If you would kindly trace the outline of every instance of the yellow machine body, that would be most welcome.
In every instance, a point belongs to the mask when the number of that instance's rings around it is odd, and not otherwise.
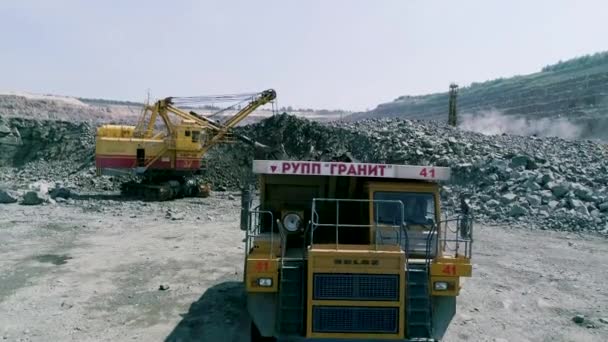
[[[134,134],[136,126],[120,126],[104,125],[99,128],[96,139],[96,160],[98,171],[106,173],[125,173],[138,168],[148,169],[186,171],[195,171],[200,169],[204,150],[201,143],[207,130],[203,126],[186,122],[181,124],[173,126],[172,133],[169,137],[162,133],[152,137],[136,137]]]

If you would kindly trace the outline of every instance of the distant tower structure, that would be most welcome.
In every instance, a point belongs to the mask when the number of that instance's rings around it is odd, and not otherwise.
[[[450,87],[449,96],[449,110],[448,125],[456,127],[457,123],[457,99],[458,85],[454,83],[451,83],[449,87]]]

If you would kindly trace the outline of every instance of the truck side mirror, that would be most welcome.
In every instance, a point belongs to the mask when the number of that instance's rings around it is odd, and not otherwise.
[[[461,216],[459,224],[460,224],[459,228],[460,236],[463,239],[470,239],[472,231],[473,223],[472,217],[467,215],[468,216]]]
[[[468,198],[462,196],[460,200],[461,207],[460,208],[461,214],[459,222],[459,227],[460,237],[464,239],[469,239],[472,233],[473,217],[473,211]]]
[[[243,188],[241,195],[241,208],[240,229],[243,231],[247,231],[249,226],[249,221],[250,217],[249,213],[251,204],[251,190],[248,188]]]

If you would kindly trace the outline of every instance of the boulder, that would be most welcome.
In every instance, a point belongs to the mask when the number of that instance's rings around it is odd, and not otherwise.
[[[540,183],[544,186],[550,182],[554,181],[554,177],[552,173],[546,173],[542,175]]]
[[[71,197],[72,194],[70,190],[66,188],[62,187],[56,187],[49,192],[50,197],[54,199],[59,198],[67,199]]]
[[[516,204],[512,206],[509,212],[509,215],[513,217],[515,217],[524,216],[528,214],[528,210],[522,206],[518,204]]]
[[[514,157],[511,160],[511,167],[515,167],[514,168],[522,166],[526,168],[528,164],[531,160],[531,158],[525,155],[519,155]]]
[[[516,195],[513,193],[506,193],[500,197],[500,201],[504,204],[509,204],[513,202],[517,199],[517,195]]]
[[[11,128],[9,127],[5,124],[0,122],[0,136],[3,136],[11,134]]]
[[[577,212],[585,216],[589,216],[590,214],[586,206],[582,206],[575,208],[576,212]]]
[[[530,205],[531,206],[535,207],[540,205],[542,201],[540,196],[535,195],[530,195],[526,196],[526,199]]]
[[[34,191],[29,191],[24,194],[24,195],[20,204],[25,205],[39,205],[49,201],[49,199],[47,195],[43,193]]]
[[[585,204],[581,201],[577,199],[571,198],[569,198],[567,202],[570,208],[581,214],[585,216],[589,216],[589,212]]]
[[[571,188],[575,195],[580,199],[586,201],[593,201],[593,191],[590,189],[582,185],[577,183],[572,183]]]
[[[529,178],[524,184],[524,186],[528,189],[532,191],[537,191],[541,189],[541,187],[535,180],[535,178]]]
[[[483,203],[485,203],[492,199],[491,196],[485,194],[481,194],[480,196],[479,194],[479,200]]]
[[[165,218],[172,220],[182,220],[185,218],[185,214],[183,212],[179,211],[175,211],[170,209],[166,213]]]
[[[504,173],[508,169],[508,165],[506,161],[505,160],[495,159],[489,164],[490,167],[500,173]]]
[[[602,212],[607,212],[608,210],[608,202],[604,202],[604,203],[599,204],[598,209]]]
[[[553,200],[552,200],[548,202],[548,205],[551,210],[552,208],[552,210],[557,208],[560,203],[560,202]]]
[[[570,185],[569,187],[569,183],[565,182],[562,183],[550,182],[545,185],[549,188],[548,189],[552,191],[553,195],[557,197],[557,198],[561,198],[565,196],[569,191]]]
[[[496,200],[492,199],[490,200],[486,202],[485,201],[486,206],[491,208],[496,207],[498,207],[500,204],[501,203]]]
[[[567,202],[570,208],[575,209],[580,208],[578,207],[583,207],[585,206],[583,202],[580,200],[572,198],[568,198]]]
[[[9,190],[4,190],[0,189],[0,204],[4,204],[13,203],[17,202],[19,194],[16,192]]]
[[[574,323],[581,324],[585,322],[585,316],[580,314],[576,314],[572,319]]]
[[[540,196],[542,200],[542,203],[546,204],[554,198],[553,193],[549,190],[541,190],[539,193]]]

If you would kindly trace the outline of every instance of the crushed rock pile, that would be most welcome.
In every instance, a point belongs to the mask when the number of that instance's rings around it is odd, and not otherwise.
[[[464,192],[470,196],[477,217],[483,221],[519,222],[545,229],[576,230],[589,230],[608,234],[608,146],[590,141],[570,141],[558,138],[544,138],[506,135],[490,136],[464,131],[435,122],[394,119],[373,119],[354,122],[336,122],[329,124],[321,124],[286,115],[278,115],[253,126],[243,127],[241,132],[256,140],[273,147],[289,159],[324,160],[352,159],[362,162],[447,166],[452,167],[452,181],[444,186],[443,195],[447,203],[459,203],[457,199]],[[242,170],[247,161],[237,158],[233,169]],[[232,159],[234,152],[243,153],[234,149],[223,153],[224,158]],[[242,177],[235,184],[244,182]]]

